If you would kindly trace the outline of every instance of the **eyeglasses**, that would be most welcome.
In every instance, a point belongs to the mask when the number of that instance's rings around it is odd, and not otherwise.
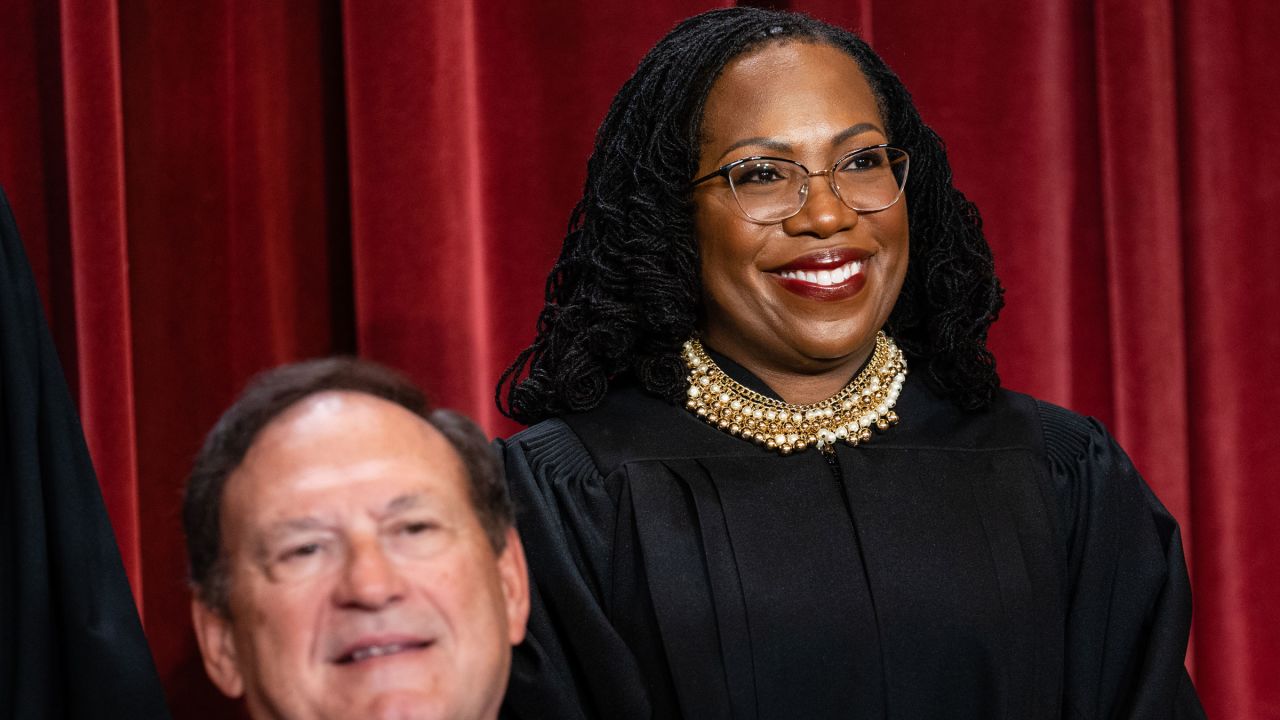
[[[747,218],[758,223],[774,223],[783,221],[799,213],[807,200],[810,177],[825,175],[835,195],[850,208],[860,213],[878,212],[894,205],[901,197],[908,173],[909,157],[906,151],[883,144],[855,150],[843,156],[828,170],[812,172],[798,162],[776,157],[756,156],[739,159],[693,181],[690,188],[717,177],[726,178],[740,208]]]

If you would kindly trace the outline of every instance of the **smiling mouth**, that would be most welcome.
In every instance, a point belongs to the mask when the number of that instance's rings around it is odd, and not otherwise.
[[[346,653],[335,660],[335,664],[344,665],[353,664],[372,659],[424,649],[432,645],[433,641],[414,641],[410,642],[400,642],[363,646]]]
[[[864,266],[864,260],[852,260],[832,269],[810,270],[797,269],[774,273],[780,278],[805,282],[823,287],[831,287],[845,283],[861,272]]]

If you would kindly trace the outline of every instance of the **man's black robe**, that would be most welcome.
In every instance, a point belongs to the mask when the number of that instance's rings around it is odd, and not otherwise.
[[[162,719],[168,717],[159,680],[143,633],[76,413],[41,310],[40,301],[6,197],[0,191],[0,717],[22,720],[45,718]]]

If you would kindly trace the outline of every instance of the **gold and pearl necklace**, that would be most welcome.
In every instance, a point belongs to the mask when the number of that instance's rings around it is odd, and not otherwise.
[[[907,365],[903,352],[882,332],[878,332],[872,358],[860,373],[836,395],[816,404],[794,405],[762,395],[742,385],[725,374],[706,353],[698,339],[692,339],[685,343],[682,355],[690,371],[686,407],[712,426],[786,454],[813,446],[830,454],[838,440],[855,446],[872,438],[872,426],[883,432],[899,421],[894,409],[907,373]]]

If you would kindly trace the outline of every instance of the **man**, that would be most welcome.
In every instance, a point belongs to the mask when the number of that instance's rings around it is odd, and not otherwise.
[[[194,592],[192,614],[207,673],[225,694],[244,697],[253,718],[450,718],[482,720],[496,717],[509,674],[511,646],[522,641],[530,605],[527,572],[506,489],[484,435],[469,420],[445,410],[428,411],[421,394],[404,379],[379,366],[351,359],[327,359],[283,367],[258,377],[213,428],[199,454],[185,492],[184,517]]]

